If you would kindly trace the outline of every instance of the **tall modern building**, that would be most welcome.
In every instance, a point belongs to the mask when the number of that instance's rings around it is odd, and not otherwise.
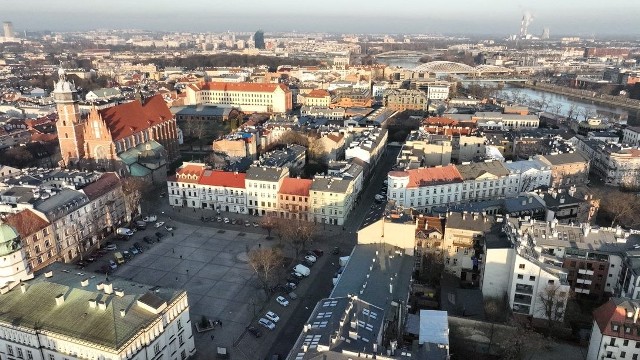
[[[4,35],[5,39],[12,39],[15,37],[14,34],[13,26],[12,22],[5,22],[3,23]]]
[[[264,33],[262,30],[258,30],[254,35],[254,38],[255,48],[260,49],[265,49]]]

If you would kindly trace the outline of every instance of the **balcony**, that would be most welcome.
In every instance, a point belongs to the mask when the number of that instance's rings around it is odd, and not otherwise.
[[[520,284],[516,284],[516,293],[527,294],[533,294],[533,286],[531,285]]]
[[[577,284],[580,284],[591,285],[592,281],[592,280],[578,278],[576,281]]]
[[[525,295],[519,294],[516,293],[514,297],[514,303],[516,303],[526,305],[531,305],[532,299],[533,298],[529,295]]]
[[[530,306],[524,305],[514,304],[513,307],[513,312],[523,314],[527,314],[527,316],[530,312]]]
[[[593,270],[579,269],[578,272],[579,274],[588,275],[590,276],[594,274],[594,271]]]

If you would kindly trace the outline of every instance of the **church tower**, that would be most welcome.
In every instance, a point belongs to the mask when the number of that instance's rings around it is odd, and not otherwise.
[[[53,96],[56,103],[58,118],[56,125],[61,155],[62,155],[63,167],[68,167],[78,163],[78,161],[84,157],[84,124],[82,121],[78,103],[77,94],[75,84],[67,80],[65,70],[61,68],[58,70],[59,80],[55,83]]]

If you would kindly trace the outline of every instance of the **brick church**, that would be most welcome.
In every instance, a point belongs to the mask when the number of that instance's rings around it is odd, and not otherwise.
[[[116,171],[123,175],[151,177],[155,180],[157,174],[163,172],[166,177],[166,165],[179,158],[178,139],[178,131],[175,119],[161,95],[156,95],[144,100],[136,100],[100,110],[94,108],[87,114],[82,114],[79,109],[77,92],[74,84],[67,80],[64,70],[60,69],[58,73],[60,79],[55,83],[53,95],[57,107],[58,119],[56,124],[63,167],[93,169],[107,171]]]

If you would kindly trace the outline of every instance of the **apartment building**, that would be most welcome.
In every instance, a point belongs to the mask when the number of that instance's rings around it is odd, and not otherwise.
[[[383,101],[384,106],[395,111],[407,111],[410,113],[423,114],[428,111],[428,104],[429,100],[426,93],[420,90],[393,89],[389,89],[384,92]]]
[[[359,108],[367,108],[371,107],[373,102],[370,89],[366,88],[339,88],[334,90],[330,106],[330,108],[350,108],[354,107]]]
[[[556,303],[557,313],[561,315],[555,320],[562,321],[570,289],[567,279],[567,271],[557,262],[544,261],[547,259],[540,258],[541,253],[530,239],[528,233],[518,234],[518,224],[505,219],[504,230],[515,252],[510,268],[507,288],[509,305],[514,313],[539,319],[547,319],[545,306],[541,298],[545,292],[552,292]],[[488,267],[493,264],[486,262]]]
[[[452,162],[459,163],[469,162],[484,159],[486,152],[486,140],[484,136],[474,135],[467,135],[457,134],[452,136],[451,135],[452,152],[451,156]]]
[[[247,203],[249,214],[260,215],[277,212],[278,208],[278,193],[284,179],[290,176],[288,168],[273,168],[252,166],[246,171],[245,185],[247,196]]]
[[[214,82],[209,82],[199,85],[190,85],[185,88],[187,103],[189,105],[214,105],[220,107],[232,107],[244,112],[262,112],[287,113],[292,109],[293,103],[291,90],[285,84],[257,83],[242,82],[238,83]]]
[[[640,301],[624,298],[612,298],[606,303],[597,308],[593,313],[593,323],[586,360],[619,359],[639,360],[640,356],[640,333],[638,330],[640,327]]]
[[[446,215],[443,243],[442,247],[444,251],[445,271],[457,276],[463,281],[473,284],[478,284],[480,279],[479,274],[479,265],[485,234],[496,230],[497,224],[495,217],[490,215],[475,213],[459,213],[451,212]]]
[[[636,188],[640,186],[640,149],[612,143],[608,143],[598,140],[579,137],[576,139],[578,151],[586,157],[590,159],[590,170],[592,174],[600,178],[606,185],[632,188]]]
[[[311,215],[315,222],[337,225],[343,225],[348,214],[354,206],[356,196],[355,187],[355,180],[347,178],[336,178],[329,176],[315,176],[310,191]]]
[[[622,143],[633,147],[640,147],[640,127],[629,126],[624,129],[623,130],[623,136]]]
[[[298,96],[302,98],[301,102],[303,106],[314,107],[328,108],[331,103],[331,97],[330,93],[326,90],[320,89],[315,89],[310,92],[306,94],[300,95]]]
[[[538,155],[533,158],[537,159],[551,168],[551,182],[550,186],[556,188],[565,188],[574,185],[584,185],[588,182],[588,178],[590,166],[590,160],[577,152],[570,152],[566,153],[558,153],[546,155]]]
[[[367,128],[361,132],[354,134],[353,138],[345,150],[345,159],[347,160],[357,158],[367,163],[372,167],[376,167],[375,166],[386,149],[386,147],[388,136],[388,132],[386,129],[376,128]]]
[[[184,360],[196,354],[186,291],[141,284],[111,276],[106,281],[101,277],[79,275],[75,268],[55,263],[47,271],[32,279],[24,278],[18,280],[10,290],[4,288],[0,295],[0,306],[3,310],[0,316],[0,352],[3,358],[60,360],[70,358],[99,359],[130,359],[172,358]],[[20,327],[15,326],[15,319],[20,319]]]
[[[309,179],[291,178],[286,178],[282,181],[282,185],[279,190],[279,194],[277,215],[281,218],[288,219],[292,219],[309,220],[310,204],[310,190],[314,181]]]
[[[430,211],[431,208],[437,205],[441,205],[460,201],[462,194],[462,185],[463,179],[457,168],[453,165],[439,167],[411,169],[403,171],[392,171],[388,173],[388,198],[395,201],[398,206],[411,207],[420,210]]]
[[[414,169],[420,167],[443,166],[451,164],[452,148],[452,142],[448,136],[442,135],[427,134],[420,130],[414,130],[409,135],[397,157],[396,163],[400,168],[407,169]]]
[[[539,117],[536,115],[525,115],[494,112],[477,112],[471,116],[471,120],[476,122],[476,127],[487,130],[511,130],[534,129],[539,127]]]
[[[202,209],[207,209],[244,214],[248,213],[245,185],[245,179],[246,177],[244,173],[221,171],[217,170],[203,169],[198,182],[200,193],[200,201]]]

